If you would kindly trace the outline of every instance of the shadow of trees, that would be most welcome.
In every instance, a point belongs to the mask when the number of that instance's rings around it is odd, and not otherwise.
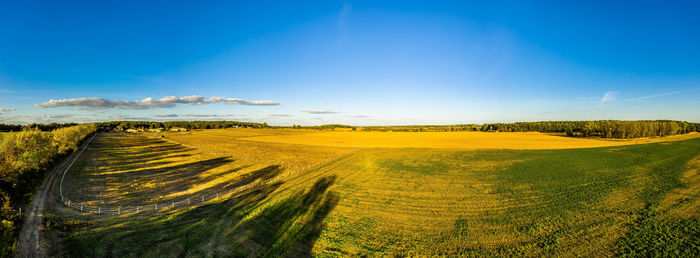
[[[253,255],[264,256],[281,256],[286,255],[297,256],[301,255],[305,256],[310,255],[314,243],[325,228],[323,221],[336,206],[340,198],[335,192],[328,192],[328,188],[335,183],[336,176],[330,176],[319,179],[308,191],[300,191],[285,199],[268,206],[255,217],[246,221],[241,227],[245,229],[245,240],[254,242],[259,245],[259,249],[253,251]]]
[[[270,195],[284,185],[280,182],[259,186],[240,193],[229,199],[220,202],[204,205],[182,212],[176,212],[154,216],[143,215],[125,218],[105,217],[72,232],[79,232],[67,238],[65,248],[52,255],[81,257],[90,256],[176,256],[180,257],[191,256],[309,256],[314,243],[325,228],[324,220],[337,205],[339,198],[336,193],[327,191],[329,187],[335,183],[336,176],[320,178],[310,189],[296,192],[288,197],[270,204]]]
[[[229,176],[251,166],[249,165],[232,165],[236,161],[229,157],[219,157],[182,163],[171,158],[190,156],[189,149],[178,144],[167,144],[159,139],[152,139],[141,137],[130,137],[121,142],[117,142],[118,146],[136,147],[133,149],[110,151],[109,154],[103,154],[109,164],[108,169],[82,177],[71,176],[67,178],[65,186],[68,198],[75,202],[84,202],[94,200],[96,196],[100,196],[100,205],[107,208],[114,206],[142,206],[158,202],[186,202],[188,199],[207,195],[207,200],[218,193],[223,194],[231,189],[250,184],[256,181],[272,179],[281,173],[283,169],[278,165],[271,165],[215,184],[211,184],[195,193],[174,197],[166,197],[170,194],[182,192],[198,185],[204,185],[218,179],[223,175]],[[205,172],[225,166],[225,171],[207,174]],[[153,144],[162,144],[157,146],[149,146]],[[89,164],[85,169],[90,170]]]

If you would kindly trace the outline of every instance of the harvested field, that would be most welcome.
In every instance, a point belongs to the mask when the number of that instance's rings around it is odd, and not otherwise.
[[[317,145],[324,146],[374,148],[436,148],[459,149],[563,149],[617,146],[682,140],[700,137],[699,133],[663,137],[630,139],[630,140],[566,137],[559,135],[530,132],[469,132],[318,132],[295,134],[256,136],[241,138],[243,140],[276,143]]]
[[[669,142],[633,145],[631,141],[582,140],[621,145],[597,148],[534,150],[435,148],[371,148],[373,133],[366,139],[355,138],[369,134],[352,132],[326,132],[310,134],[300,130],[271,130],[227,129],[178,133],[162,133],[163,137],[118,134],[100,137],[67,178],[71,189],[66,194],[104,205],[121,205],[175,198],[226,185],[245,185],[256,179],[257,171],[276,164],[280,170],[271,174],[283,174],[293,167],[299,170],[271,182],[198,205],[175,208],[161,212],[123,216],[101,216],[54,210],[47,220],[54,226],[54,239],[65,239],[53,253],[57,255],[90,256],[153,256],[227,256],[232,255],[281,256],[317,255],[321,256],[464,255],[546,255],[613,256],[622,251],[643,255],[658,249],[669,248],[666,253],[696,251],[700,229],[697,212],[697,162],[700,157],[700,139],[690,136],[661,138]],[[250,137],[308,137],[315,134],[341,136],[366,145],[356,148],[252,141]],[[540,139],[550,139],[548,143],[576,139],[539,134],[496,134],[462,135],[454,133],[453,137],[488,139],[492,137],[533,137],[531,147]],[[377,133],[389,137],[380,144],[401,143],[407,139],[405,134]],[[444,137],[438,146],[447,146],[450,133],[416,133],[428,137]],[[663,243],[648,239],[665,239]]]

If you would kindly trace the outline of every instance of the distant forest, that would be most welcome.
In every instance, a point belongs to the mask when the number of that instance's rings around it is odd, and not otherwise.
[[[334,124],[315,126],[304,126],[294,125],[290,127],[300,129],[333,130],[337,128],[344,128],[363,131],[406,132],[473,131],[524,132],[565,133],[569,136],[580,137],[596,137],[625,139],[645,137],[677,135],[700,131],[700,123],[694,123],[682,121],[662,120],[623,121],[617,120],[600,120],[598,121],[551,121],[504,123],[494,123],[479,125],[472,124],[450,125],[379,126],[356,127],[347,125]],[[188,129],[217,129],[242,127],[251,128],[290,128],[289,126],[270,126],[266,123],[258,123],[234,121],[173,121],[163,122],[141,121],[112,121],[95,123],[100,131],[135,129],[154,129],[161,128],[167,130],[177,126]],[[52,123],[48,124],[32,124],[26,125],[0,124],[0,132],[19,131],[30,128],[48,131],[78,125],[74,123],[63,124]]]
[[[175,127],[180,127],[188,129],[217,129],[241,127],[256,128],[265,128],[270,127],[265,123],[257,123],[233,121],[174,121],[162,122],[140,121],[112,121],[108,122],[102,122],[96,123],[98,130],[105,131],[113,130],[136,129],[140,128],[147,129],[155,129],[159,128],[168,129]],[[52,131],[56,129],[78,125],[77,123],[67,123],[63,124],[53,123],[48,124],[31,124],[23,126],[24,125],[6,124],[0,124],[0,132],[21,131],[24,129],[38,129],[42,131]]]
[[[481,126],[481,131],[518,132],[532,132],[559,133],[565,133],[569,136],[615,138],[624,139],[657,136],[665,136],[683,134],[700,131],[700,123],[693,123],[681,121],[660,120],[650,121],[649,120],[639,121],[599,120],[601,121],[556,121],[503,123],[485,124]]]
[[[26,128],[38,129],[41,131],[51,131],[56,129],[78,125],[77,123],[66,123],[62,124],[56,123],[42,124],[35,123],[29,124],[24,126],[15,124],[0,124],[0,132],[6,132],[15,131],[13,132],[21,131]]]
[[[253,128],[265,128],[270,127],[265,123],[240,122],[238,121],[175,121],[161,122],[139,121],[114,121],[110,122],[97,123],[98,129],[105,131],[109,130],[140,129],[138,128],[147,129],[155,129],[162,128],[167,130],[175,127],[179,127],[189,129],[218,129],[242,127]]]

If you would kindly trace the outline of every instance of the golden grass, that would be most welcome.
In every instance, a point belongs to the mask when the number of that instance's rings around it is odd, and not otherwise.
[[[417,255],[456,254],[456,250],[496,250],[500,248],[513,248],[503,253],[537,256],[560,254],[579,256],[613,256],[616,241],[625,235],[643,207],[642,192],[654,185],[653,169],[678,155],[684,143],[659,145],[629,146],[601,149],[521,151],[517,150],[473,150],[478,149],[557,149],[600,147],[670,141],[695,138],[698,134],[634,140],[608,140],[566,137],[537,133],[430,132],[413,133],[345,132],[275,129],[222,129],[158,134],[158,138],[147,138],[152,134],[136,135],[120,134],[97,138],[90,152],[81,159],[82,165],[70,173],[68,195],[88,198],[95,204],[126,205],[180,197],[242,181],[248,175],[272,165],[280,165],[284,176],[267,188],[254,205],[241,209],[225,206],[226,201],[212,203],[227,211],[218,217],[195,217],[199,224],[216,221],[215,233],[206,248],[225,250],[258,250],[271,247],[249,236],[272,227],[296,225],[311,215],[302,212],[281,223],[275,221],[288,210],[276,206],[296,199],[324,178],[334,178],[325,195],[339,197],[327,215],[319,217],[319,237],[312,244],[311,254],[358,256],[385,255]],[[690,187],[673,190],[659,207],[677,216],[698,217],[699,177],[700,157],[689,161],[683,180]],[[456,228],[461,220],[469,225],[463,236]],[[280,239],[288,239],[287,232],[279,232]],[[200,163],[217,159],[216,163]],[[201,212],[211,212],[205,206]]]
[[[281,165],[289,173],[297,173],[323,164],[355,150],[345,147],[317,146],[297,144],[256,142],[241,140],[241,138],[259,135],[267,136],[276,135],[291,135],[308,133],[312,130],[272,129],[255,129],[238,128],[234,129],[201,130],[184,133],[163,133],[163,139],[178,144],[216,155],[225,156],[258,164],[273,165]]]
[[[673,141],[689,139],[699,137],[699,133],[664,137],[617,140],[590,138],[578,138],[533,132],[500,132],[496,133],[482,132],[346,132],[325,131],[297,134],[256,136],[239,138],[243,140],[273,143],[302,144],[324,146],[372,148],[433,148],[456,149],[564,149],[602,147]]]
[[[74,167],[67,174],[64,184],[64,192],[66,197],[74,202],[92,206],[112,207],[144,205],[160,201],[166,201],[204,191],[217,191],[227,187],[249,174],[266,168],[266,164],[258,164],[201,151],[165,141],[160,139],[148,138],[143,135],[115,134],[101,134],[94,139],[89,148],[80,158]]]
[[[677,189],[665,196],[661,203],[659,210],[668,211],[667,217],[674,217],[691,218],[700,216],[700,189],[700,156],[699,156],[688,162],[687,169],[683,174],[682,180],[686,185],[686,187]]]

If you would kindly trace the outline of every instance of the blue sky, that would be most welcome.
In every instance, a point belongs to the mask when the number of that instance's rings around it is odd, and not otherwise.
[[[289,1],[213,2],[202,3],[169,1],[68,1],[62,2],[18,1],[0,3],[0,92],[0,123],[11,123],[125,120],[225,120],[264,121],[274,125],[343,123],[357,125],[413,124],[448,124],[550,120],[669,119],[700,122],[700,4],[696,2],[609,1],[574,3],[559,1]]]

